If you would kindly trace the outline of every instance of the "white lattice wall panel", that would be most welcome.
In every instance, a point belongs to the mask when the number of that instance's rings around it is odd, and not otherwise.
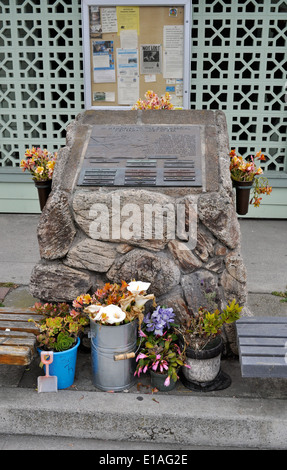
[[[282,0],[193,0],[192,58],[191,65],[191,107],[201,109],[222,109],[227,117],[231,147],[235,147],[244,156],[253,154],[261,148],[267,156],[267,161],[264,166],[268,171],[287,171],[286,142],[287,122],[285,100],[285,88],[287,65],[286,51],[287,45],[287,2]]]
[[[52,152],[65,144],[65,132],[67,124],[84,108],[82,59],[81,22],[81,0],[0,0],[0,138],[0,166],[18,166],[25,153],[25,148],[33,146],[47,147]]]

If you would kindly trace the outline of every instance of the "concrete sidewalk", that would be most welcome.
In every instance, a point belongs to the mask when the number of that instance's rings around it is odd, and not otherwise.
[[[96,391],[92,383],[90,355],[80,350],[74,384],[70,389],[48,394],[37,394],[37,376],[41,374],[36,358],[27,370],[14,366],[0,366],[0,445],[2,435],[58,436],[101,440],[122,443],[122,450],[132,448],[130,443],[135,442],[133,449],[138,449],[140,442],[146,450],[149,442],[158,449],[184,449],[196,447],[201,448],[240,448],[287,449],[287,385],[285,379],[242,379],[237,359],[222,360],[222,370],[230,375],[232,383],[228,389],[202,394],[188,390],[180,382],[173,392],[152,394],[147,381],[143,379],[125,393],[108,393]],[[241,219],[240,223],[242,235],[242,254],[248,273],[248,306],[254,315],[278,315],[287,316],[287,303],[281,303],[279,297],[271,295],[271,291],[285,291],[287,284],[287,246],[286,242],[287,220],[261,220]],[[31,271],[39,256],[36,232],[39,215],[0,214],[0,282],[17,284],[18,288],[11,288],[2,300],[5,306],[30,307],[35,301],[28,290]]]

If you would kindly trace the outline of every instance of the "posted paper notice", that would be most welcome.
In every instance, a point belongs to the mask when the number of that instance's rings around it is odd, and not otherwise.
[[[118,34],[119,36],[121,30],[136,30],[138,35],[139,35],[139,7],[117,6],[119,7],[116,7],[117,12]]]
[[[183,78],[183,31],[184,33],[183,25],[165,25],[163,33],[164,42],[163,65],[163,78],[174,78],[179,79]]]
[[[130,105],[134,104],[137,100],[139,95],[139,78],[138,55],[138,49],[121,49],[117,48],[117,71],[118,93],[118,103],[124,105]]]
[[[115,82],[115,67],[114,60],[113,41],[92,41],[93,59],[93,67],[94,83],[100,83]]]

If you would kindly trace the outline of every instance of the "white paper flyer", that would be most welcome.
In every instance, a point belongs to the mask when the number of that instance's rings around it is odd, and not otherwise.
[[[140,68],[141,74],[158,74],[162,73],[162,48],[160,44],[149,44],[147,45],[141,45],[140,50]]]
[[[113,41],[103,41],[98,40],[92,41],[93,55],[93,67],[94,83],[106,83],[115,82],[115,65],[114,60]]]

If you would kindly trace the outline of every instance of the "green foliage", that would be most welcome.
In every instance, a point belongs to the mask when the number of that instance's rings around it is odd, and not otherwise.
[[[137,360],[136,373],[139,377],[141,373],[146,373],[149,368],[159,373],[165,374],[176,382],[178,378],[177,372],[180,367],[184,365],[185,359],[185,351],[180,349],[177,343],[178,341],[178,336],[170,330],[161,335],[155,335],[153,331],[149,336],[145,335],[138,355],[136,360]]]
[[[280,302],[287,302],[287,291],[283,292],[281,291],[277,292],[279,291],[275,291],[271,292],[272,295],[282,297],[280,300]]]
[[[34,310],[39,314],[43,315],[43,319],[38,322],[33,319],[29,320],[34,322],[40,331],[39,335],[37,337],[37,341],[40,348],[46,350],[52,350],[57,352],[69,349],[75,344],[76,340],[80,333],[89,322],[88,318],[84,315],[74,310],[71,310],[69,305],[65,303],[49,304],[36,303],[34,306]]]
[[[212,313],[202,306],[196,314],[190,314],[190,315],[184,326],[179,329],[180,332],[184,338],[187,345],[197,349],[202,349],[206,343],[221,333],[222,328],[224,324],[229,324],[234,322],[240,318],[240,313],[242,309],[236,302],[234,298],[233,301],[228,304],[225,309],[221,312],[217,309]]]
[[[57,342],[55,343],[55,347],[56,351],[63,351],[69,349],[74,345],[75,341],[75,339],[67,334],[68,333],[60,332],[57,337]]]

